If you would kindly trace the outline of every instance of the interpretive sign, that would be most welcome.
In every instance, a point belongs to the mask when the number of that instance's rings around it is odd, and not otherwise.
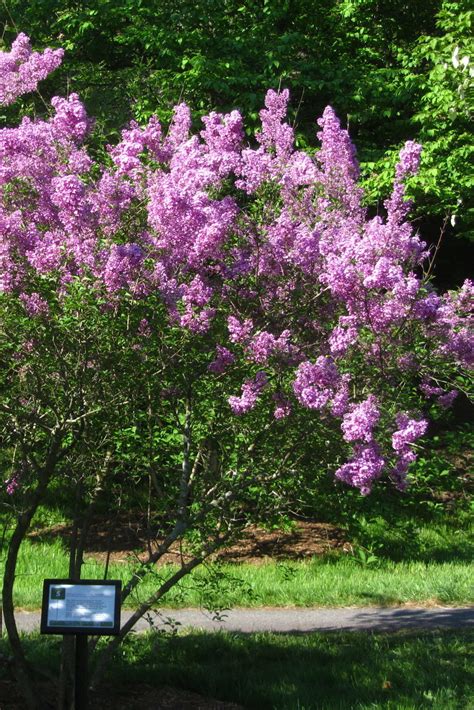
[[[41,633],[54,634],[117,635],[120,629],[120,610],[121,582],[108,580],[90,580],[44,579],[42,612],[41,617]]]

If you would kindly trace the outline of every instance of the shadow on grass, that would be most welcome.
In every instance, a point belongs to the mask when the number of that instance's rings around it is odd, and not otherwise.
[[[107,687],[113,687],[120,696],[129,688],[135,700],[138,688],[152,684],[158,688],[164,685],[196,692],[204,696],[235,702],[247,708],[301,710],[311,708],[339,710],[358,708],[433,708],[449,710],[471,707],[474,701],[472,651],[473,632],[464,630],[423,633],[402,632],[390,634],[376,633],[336,633],[291,635],[275,634],[190,633],[186,635],[166,636],[158,633],[128,637],[110,667]],[[57,642],[32,636],[26,641],[31,661],[54,666],[57,662]]]
[[[352,708],[376,703],[384,704],[389,700],[415,707],[439,696],[442,709],[449,708],[449,697],[454,703],[467,701],[474,677],[467,658],[468,635],[448,633],[426,634],[332,634],[280,635],[264,634],[246,635],[221,633],[213,635],[192,634],[168,639],[155,636],[133,638],[129,641],[135,660],[133,667],[122,666],[121,674],[131,673],[129,681],[156,677],[166,684],[184,687],[210,696],[240,703],[249,708]],[[469,707],[467,703],[452,707]]]

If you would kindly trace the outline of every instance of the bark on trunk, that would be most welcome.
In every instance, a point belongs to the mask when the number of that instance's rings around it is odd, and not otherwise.
[[[35,692],[33,675],[26,658],[19,635],[14,615],[13,589],[19,550],[29,528],[32,519],[47,488],[50,476],[44,471],[33,494],[28,507],[19,517],[9,545],[5,567],[2,592],[3,612],[4,620],[9,642],[13,655],[16,675],[20,691],[25,699],[27,710],[38,710],[41,706],[38,696]]]

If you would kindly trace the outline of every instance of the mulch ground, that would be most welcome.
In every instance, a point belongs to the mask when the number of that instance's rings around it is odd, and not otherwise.
[[[301,560],[324,554],[330,551],[344,547],[347,543],[342,531],[335,526],[325,523],[306,521],[296,521],[292,530],[266,530],[253,526],[249,526],[240,540],[217,553],[213,558],[225,562],[260,564],[266,561]],[[99,521],[92,525],[89,533],[85,558],[94,558],[103,562],[109,554],[110,562],[119,563],[128,563],[131,558],[145,558],[147,543],[147,532],[143,521],[138,517],[131,519],[122,518],[115,526],[111,535],[109,521]],[[71,528],[66,523],[30,532],[30,541],[46,541],[61,538],[66,544],[71,535]],[[183,550],[179,545],[175,545],[160,559],[159,564],[178,562],[183,555]],[[160,539],[156,538],[151,542],[152,547],[160,543]]]
[[[288,531],[274,530],[263,530],[254,526],[249,527],[240,541],[218,553],[217,558],[222,561],[238,563],[245,562],[256,564],[271,560],[300,560],[322,555],[332,550],[344,547],[347,543],[342,531],[335,526],[325,523],[305,521],[297,521],[293,530]]]

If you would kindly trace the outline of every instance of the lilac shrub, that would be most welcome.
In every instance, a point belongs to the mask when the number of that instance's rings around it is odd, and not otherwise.
[[[417,442],[426,432],[429,413],[450,405],[456,395],[455,379],[473,366],[472,310],[474,285],[468,281],[458,293],[439,294],[425,274],[430,252],[409,221],[410,204],[405,198],[405,180],[419,169],[421,146],[409,140],[402,150],[384,216],[369,217],[364,206],[355,149],[330,106],[318,121],[320,148],[315,157],[295,148],[293,129],[285,120],[289,94],[270,90],[267,94],[255,145],[245,145],[242,116],[236,110],[227,115],[213,113],[203,118],[204,129],[192,136],[190,110],[184,103],[177,106],[168,132],[154,116],[143,128],[132,122],[117,145],[108,147],[108,160],[100,165],[87,151],[87,138],[94,125],[77,95],[52,100],[49,118],[23,119],[19,126],[0,130],[0,286],[4,302],[17,299],[31,319],[42,318],[47,328],[50,301],[60,305],[74,283],[83,280],[110,309],[118,309],[123,299],[141,304],[158,297],[167,314],[167,326],[204,343],[209,356],[206,376],[227,382],[229,415],[244,417],[252,411],[284,420],[300,406],[315,425],[331,426],[340,439],[344,459],[333,454],[332,467],[336,477],[368,494],[376,480],[386,475],[400,488],[406,487],[409,465],[416,457]],[[32,53],[28,38],[20,34],[9,53],[0,54],[0,102],[9,104],[60,64],[62,50]],[[143,320],[143,346],[154,336]],[[17,484],[9,480],[7,490],[13,494]]]

